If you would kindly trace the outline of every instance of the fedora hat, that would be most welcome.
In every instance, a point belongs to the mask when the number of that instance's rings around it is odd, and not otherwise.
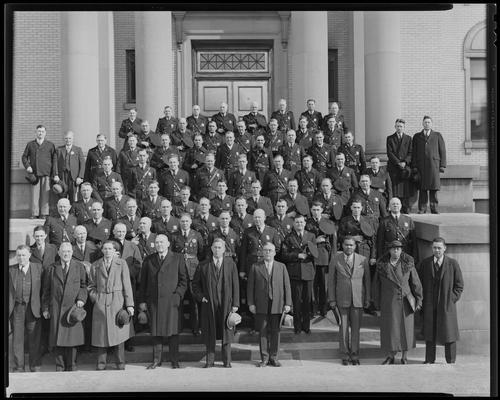
[[[52,191],[56,194],[63,195],[67,193],[68,189],[68,188],[65,182],[61,181],[58,181],[60,182],[54,184],[52,187]]]
[[[401,177],[402,179],[406,179],[410,178],[411,174],[411,168],[408,166],[406,166],[401,172]]]
[[[226,324],[228,329],[232,329],[241,322],[242,319],[240,315],[237,313],[230,312],[228,315],[226,322]]]
[[[148,318],[146,312],[142,311],[140,311],[137,316],[137,322],[141,325],[146,325],[148,322]]]
[[[130,323],[131,317],[127,310],[123,309],[122,309],[117,313],[116,318],[116,323],[119,327],[123,327],[125,325]]]
[[[292,327],[293,325],[293,317],[287,313],[283,312],[281,318],[280,325],[283,326],[288,327]]]
[[[393,240],[395,241],[390,242],[387,247],[390,248],[403,247],[402,243],[398,240]]]
[[[86,316],[86,312],[84,308],[82,307],[77,307],[75,303],[70,309],[67,314],[66,321],[68,324],[72,325],[78,322],[80,322],[84,320]]]
[[[348,188],[347,183],[342,179],[336,179],[333,183],[332,185],[334,189],[338,192],[346,191]]]
[[[39,178],[32,173],[28,173],[25,177],[25,178],[30,184],[35,185],[39,182]]]

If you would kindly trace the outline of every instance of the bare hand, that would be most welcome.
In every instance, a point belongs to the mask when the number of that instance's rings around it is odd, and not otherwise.
[[[249,310],[252,314],[256,314],[256,306],[254,305],[249,305]]]
[[[308,256],[304,253],[299,253],[298,256],[299,259],[306,259],[307,257]]]
[[[202,302],[207,303],[208,303],[208,298],[207,300],[204,296],[202,299]]]
[[[50,319],[50,313],[48,311],[44,311],[43,313],[43,317],[46,319]]]
[[[76,302],[76,306],[80,308],[84,306],[84,302],[80,300],[79,300]]]
[[[238,309],[238,307],[234,307],[233,305],[232,310],[233,311],[231,312],[236,313]]]
[[[333,301],[329,303],[330,310],[331,308],[332,310],[335,309],[336,305],[336,302]]]
[[[285,313],[289,313],[291,309],[292,308],[288,305],[285,305],[284,307],[284,311]]]
[[[406,162],[402,161],[404,162],[399,162],[398,164],[401,168],[405,168],[406,166]]]
[[[131,317],[132,316],[134,315],[134,307],[127,307],[127,311]]]
[[[76,181],[76,185],[80,185],[83,181],[83,179],[79,177],[77,177],[75,183]]]
[[[61,180],[60,179],[57,174],[53,179],[55,183],[57,183]]]
[[[26,169],[28,173],[32,173],[33,171],[34,170],[30,167],[29,167]]]
[[[422,306],[421,305],[417,305],[416,307],[416,311],[417,311],[421,310]]]
[[[316,243],[322,243],[326,241],[325,237],[322,234],[320,237],[319,235],[316,239]]]
[[[246,273],[244,272],[240,272],[239,275],[241,279],[246,279]]]
[[[375,258],[371,258],[369,261],[369,265],[371,266],[376,264],[376,260]]]

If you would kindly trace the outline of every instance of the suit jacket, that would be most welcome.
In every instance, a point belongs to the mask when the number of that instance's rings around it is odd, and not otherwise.
[[[71,178],[75,181],[77,177],[78,178],[84,179],[85,165],[85,159],[81,148],[73,145],[70,150],[69,155],[67,154],[66,146],[64,145],[57,148],[57,173],[61,175],[64,170],[65,172],[66,164],[66,156],[69,156],[69,162]]]
[[[140,234],[135,238],[134,243],[137,241],[137,245],[141,254],[143,260],[148,256],[154,253],[156,253],[155,242],[155,241],[157,234],[151,232],[147,238],[147,239],[142,235],[144,234]],[[169,238],[170,241],[170,232],[167,235]]]
[[[30,246],[31,250],[30,262],[40,264],[42,265],[42,271],[46,271],[49,266],[56,262],[59,257],[58,254],[58,250],[56,245],[48,243],[45,243],[44,253],[43,258],[41,255],[37,247],[36,243]]]
[[[211,200],[211,209],[210,207],[211,214],[217,217],[221,214],[222,211],[228,211],[232,213],[234,208],[235,198],[231,196],[227,195],[222,199],[217,195],[212,199]]]
[[[397,240],[403,244],[403,251],[418,260],[418,250],[416,234],[414,222],[408,215],[400,214],[397,223],[391,213],[390,213],[389,215],[381,219],[376,236],[377,255],[380,257],[388,250],[387,247],[390,242]]]
[[[180,201],[173,203],[173,208],[172,215],[179,219],[180,219],[182,214],[184,213],[188,213],[190,214],[193,219],[196,213],[197,213],[198,205],[197,203],[192,201],[188,201],[185,205]]]
[[[269,292],[269,285],[272,293],[271,306],[271,314],[281,314],[285,305],[292,306],[292,301],[290,281],[287,270],[285,265],[277,261],[273,261],[271,276],[269,276],[266,266],[264,262],[259,262],[252,265],[250,271],[247,284],[247,305],[256,305],[256,314],[268,314]]]
[[[87,240],[85,246],[83,254],[82,252],[76,243],[73,246],[73,258],[81,262],[85,261],[92,263],[96,261],[103,256],[101,252],[97,247],[93,241]]]
[[[49,243],[53,244],[59,247],[62,242],[69,242],[74,243],[73,233],[77,223],[76,217],[70,214],[69,214],[65,223],[62,220],[61,216],[54,217],[50,215],[46,220],[44,224],[44,228],[48,235],[47,239]]]
[[[54,177],[57,173],[57,154],[55,146],[52,142],[45,140],[39,146],[36,140],[31,140],[26,146],[22,156],[22,162],[25,169],[32,167],[34,176],[47,176]]]
[[[368,259],[357,253],[353,253],[353,267],[348,266],[345,260],[345,256],[343,252],[339,252],[332,257],[329,265],[328,284],[328,301],[337,303],[338,307],[346,308],[351,307],[361,308],[369,306],[371,295],[370,271],[368,261]]]
[[[156,234],[166,234],[171,241],[171,235],[179,229],[180,229],[179,219],[172,215],[171,214],[166,224],[162,217],[156,218],[152,224],[151,231]]]
[[[80,199],[72,204],[72,208],[70,209],[70,213],[75,216],[78,224],[82,224],[88,219],[92,218],[91,208],[94,201],[99,200],[91,197],[87,203],[84,203],[83,199]]]
[[[387,168],[388,172],[392,174],[401,170],[397,163],[401,162],[405,162],[409,167],[412,157],[412,137],[403,133],[401,142],[399,141],[397,133],[395,133],[387,137],[386,142],[386,148],[388,160],[387,163]]]
[[[239,144],[235,142],[230,150],[226,143],[221,144],[218,148],[216,153],[215,166],[220,169],[226,171],[226,177],[228,173],[238,168],[238,156],[245,153]]]
[[[42,282],[42,265],[37,263],[30,262],[29,265],[28,273],[31,273],[31,295],[30,304],[32,313],[36,318],[40,318],[41,314],[41,304]],[[18,274],[22,273],[19,269],[19,264],[16,264],[9,267],[9,316],[11,315],[15,305],[16,291],[15,284]]]
[[[291,233],[287,235],[284,241],[281,256],[282,261],[287,265],[290,279],[309,281],[313,281],[315,273],[314,260],[312,255],[308,253],[307,257],[302,260],[298,260],[298,253],[306,253],[307,242],[315,242],[315,235],[305,230],[302,239],[301,239],[294,228]]]
[[[371,167],[367,168],[363,173],[369,175],[371,179],[371,187],[375,190],[380,191],[384,195],[387,205],[393,196],[392,189],[392,183],[391,178],[385,167],[381,166],[376,174]]]
[[[247,213],[252,214],[252,216],[255,210],[259,208],[264,210],[267,217],[274,215],[274,210],[271,201],[268,197],[264,196],[259,196],[258,200],[256,203],[253,197],[249,197],[247,200]]]
[[[440,168],[446,168],[446,149],[444,140],[441,133],[431,130],[429,138],[426,138],[423,130],[413,135],[412,148],[412,168],[416,168],[420,174],[419,190],[440,190]]]

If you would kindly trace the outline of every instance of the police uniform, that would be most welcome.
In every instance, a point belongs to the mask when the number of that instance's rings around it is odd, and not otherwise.
[[[170,146],[166,149],[163,147],[159,147],[154,150],[151,157],[150,162],[151,166],[156,169],[158,175],[161,175],[165,171],[169,169],[168,162],[169,157],[173,154],[177,155],[179,158],[179,163],[181,159],[180,154],[177,148],[173,147],[174,146]]]
[[[336,129],[332,131],[328,128],[323,131],[324,135],[324,142],[332,146],[332,148],[335,153],[336,154],[341,146],[344,142],[343,132],[341,130],[337,129]]]
[[[188,129],[194,133],[192,134],[205,134],[207,127],[209,121],[207,117],[200,114],[197,118],[192,115],[186,118],[187,124],[187,129]]]
[[[189,309],[191,329],[194,331],[199,331],[199,306],[192,293],[192,282],[195,272],[200,260],[204,259],[204,249],[203,240],[200,233],[191,228],[186,237],[185,237],[181,229],[172,234],[172,239],[171,248],[173,252],[183,254],[189,278],[187,296],[189,303]]]
[[[170,136],[171,140],[171,145],[178,147],[181,146],[183,150],[180,150],[182,156],[183,155],[184,155],[188,149],[193,146],[188,146],[185,140],[184,140],[186,137],[190,139],[192,143],[193,134],[191,131],[187,130],[187,129],[183,132],[178,129],[177,129],[172,132]]]
[[[211,117],[211,121],[212,121],[216,122],[217,126],[217,131],[221,134],[225,134],[225,132],[229,131],[233,131],[233,132],[237,129],[236,125],[237,121],[234,115],[230,113],[225,113],[227,114],[223,115],[219,112]]]
[[[392,188],[392,182],[390,176],[385,167],[380,167],[376,173],[372,168],[368,168],[362,173],[370,176],[371,182],[371,187],[376,190],[380,191],[383,194],[387,204],[389,204],[390,199],[393,197]]]
[[[139,148],[133,150],[129,149],[121,151],[118,157],[118,162],[116,170],[122,177],[123,180],[128,183],[130,182],[131,172],[133,168],[139,164],[139,158],[138,154]]]
[[[203,245],[206,246],[208,240],[208,236],[211,231],[217,229],[219,225],[218,219],[211,214],[202,217],[199,213],[192,221],[192,229],[193,229],[200,233],[203,240]]]
[[[167,117],[162,117],[160,118],[159,118],[155,132],[160,135],[165,134],[165,133],[170,135],[170,134],[178,128],[178,119],[171,116],[168,120]]]
[[[131,170],[131,174],[128,183],[128,194],[136,199],[139,203],[148,196],[148,189],[151,182],[157,180],[157,174],[155,169],[148,164],[143,167],[138,165]]]
[[[278,130],[277,130],[275,134],[273,134],[269,131],[264,135],[265,141],[264,147],[268,148],[271,152],[274,158],[278,153],[279,155],[279,150],[282,145],[284,144],[285,140],[285,136],[283,132]]]
[[[174,215],[170,215],[167,221],[163,216],[162,216],[155,219],[152,223],[151,231],[156,234],[166,234],[171,242],[173,233],[177,232],[180,228],[180,224],[178,219]]]
[[[186,151],[183,163],[183,169],[191,175],[191,179],[195,177],[197,170],[204,166],[205,158],[208,150],[204,147],[198,147],[194,146]],[[197,167],[193,168],[193,166],[195,163]]]
[[[338,233],[339,243],[343,243],[344,238],[347,236],[353,236],[357,244],[356,252],[369,259],[376,259],[377,255],[375,243],[376,241],[376,231],[372,222],[371,219],[361,215],[358,222],[352,215],[343,217],[339,225]]]
[[[403,251],[415,258],[418,259],[417,243],[414,221],[407,215],[401,213],[397,221],[391,212],[389,215],[381,219],[380,222],[377,233],[377,254],[379,257],[388,251],[388,246],[392,241],[397,240],[403,244]]]
[[[286,133],[289,130],[296,130],[295,119],[292,111],[288,111],[282,112],[281,110],[277,110],[272,113],[270,119],[276,119],[278,123],[278,130],[279,130]]]
[[[305,132],[300,129],[299,128],[296,132],[296,143],[297,143],[307,152],[310,147],[315,143],[312,130],[306,128]]]
[[[255,263],[263,260],[263,247],[266,243],[270,242],[274,244],[276,249],[276,253],[279,253],[281,246],[281,241],[278,232],[273,228],[269,226],[265,226],[262,233],[258,230],[256,226],[252,226],[244,231],[241,243],[239,262],[239,271],[248,274],[251,265]]]
[[[294,174],[301,169],[302,165],[302,160],[305,155],[306,157],[306,152],[301,146],[296,143],[294,143],[291,147],[289,143],[284,143],[279,149],[279,154],[283,155],[284,163],[284,168],[290,170]]]
[[[241,243],[243,236],[245,230],[253,226],[254,224],[253,216],[251,214],[247,213],[246,213],[244,217],[242,219],[236,212],[232,217],[230,222],[230,226],[240,238],[240,243]]]
[[[309,207],[311,207],[314,196],[316,192],[320,190],[321,182],[321,176],[319,172],[313,168],[309,171],[307,171],[303,168],[296,172],[294,177],[298,182],[299,192],[306,197],[308,201]]]
[[[179,200],[174,203],[173,204],[173,209],[172,213],[175,217],[180,219],[182,215],[182,214],[187,213],[191,215],[192,219],[196,213],[198,205],[196,202],[190,201],[189,201],[185,204],[183,204],[181,200]]]
[[[345,166],[340,172],[338,168],[339,167],[335,166],[327,171],[326,177],[330,178],[334,186],[337,179],[340,183],[339,184],[345,187],[345,190],[340,191],[340,195],[341,195],[345,203],[347,203],[349,199],[351,194],[358,185],[358,180],[355,173],[351,168]]]
[[[125,239],[130,240],[137,236],[138,232],[139,232],[138,227],[139,229],[140,216],[136,214],[133,218],[133,220],[127,215],[124,216],[118,219],[116,223],[113,225],[112,230],[116,224],[117,223],[122,223],[125,225],[127,230],[126,234]]]
[[[126,195],[122,195],[119,201],[113,196],[108,197],[104,200],[103,209],[104,209],[103,216],[111,221],[115,221],[120,218],[127,214],[127,201],[131,198]]]
[[[103,242],[109,238],[111,233],[111,221],[105,218],[101,218],[101,219],[97,225],[94,220],[90,219],[84,222],[84,226],[87,230],[87,239],[92,241],[95,243]]]
[[[251,150],[253,145],[253,138],[250,134],[246,132],[242,135],[238,132],[235,132],[235,143],[239,144],[244,154],[248,154]]]
[[[183,187],[189,185],[189,174],[185,171],[179,168],[176,173],[170,170],[162,175],[162,178],[160,184],[160,193],[172,202],[174,202],[180,199],[180,192]]]
[[[138,141],[137,146],[142,149],[146,149],[146,150],[150,158],[152,153],[156,147],[161,147],[161,140],[160,135],[156,134],[155,132],[150,130],[148,133],[141,131],[137,136]],[[144,142],[148,145],[142,143]]]
[[[91,208],[92,210],[92,204],[94,203],[95,199],[91,197],[86,203],[82,198],[72,204],[72,208],[70,209],[70,213],[76,217],[77,223],[79,225],[84,224],[82,223],[92,217]]]
[[[138,247],[141,254],[143,261],[145,257],[150,255],[156,252],[155,244],[156,234],[150,232],[148,236],[146,238],[144,234],[145,233],[140,233],[137,237],[138,241],[137,246]]]
[[[263,114],[257,113],[252,113],[252,112],[242,117],[244,122],[245,122],[247,129],[250,134],[254,136],[264,133],[267,127],[267,123],[266,118]],[[255,128],[250,125],[257,124]]]
[[[87,154],[84,177],[85,181],[92,181],[98,174],[98,173],[103,171],[102,163],[105,158],[110,157],[112,162],[112,170],[115,171],[116,169],[118,158],[115,150],[112,148],[106,145],[102,152],[97,146],[90,149]]]
[[[317,193],[313,198],[313,202],[317,201],[322,203],[323,209],[323,214],[327,214],[329,219],[335,222],[339,222],[342,217],[344,203],[341,197],[332,191],[329,197],[327,198],[324,193]]]
[[[252,149],[249,155],[249,169],[255,172],[257,179],[263,184],[264,179],[265,175],[272,167],[272,162],[273,156],[271,150],[267,148],[259,148],[255,146]]]
[[[339,130],[343,134],[347,133],[348,129],[345,123],[345,119],[343,115],[342,114],[338,114],[335,116],[330,113],[325,116],[324,117],[322,123],[322,130],[325,131],[328,129],[328,120],[332,117],[334,117],[336,122],[335,129],[335,130]]]
[[[345,154],[345,165],[350,168],[354,170],[358,179],[359,179],[360,173],[366,169],[366,162],[364,152],[362,146],[358,144],[354,144],[350,146],[346,143],[341,145],[337,152]]]
[[[224,173],[223,171],[214,167],[211,172],[205,165],[196,170],[196,174],[193,183],[193,197],[197,200],[203,197],[210,199],[214,198],[216,194],[217,185],[220,180],[225,180]]]
[[[297,214],[303,215],[306,217],[310,216],[310,209],[309,204],[307,198],[299,193],[296,194],[295,199],[291,197],[290,193],[286,193],[286,194],[280,197],[280,199],[285,200],[287,204],[288,209],[287,210],[287,214],[294,212]]]
[[[123,151],[129,149],[128,141],[129,133],[135,134],[139,134],[141,132],[141,128],[142,120],[139,118],[135,118],[133,122],[128,118],[122,121],[118,134],[120,138],[125,139],[123,147]]]
[[[239,144],[235,142],[230,150],[226,143],[221,144],[218,149],[216,154],[215,165],[218,169],[224,170],[226,178],[228,178],[231,172],[232,172],[238,168],[238,156],[244,153]]]
[[[274,209],[272,205],[271,201],[268,197],[259,195],[258,199],[257,200],[252,196],[247,199],[247,211],[248,213],[253,215],[253,213],[256,209],[260,209],[264,210],[266,216],[270,216],[274,215]]]
[[[352,203],[355,200],[361,201],[362,207],[361,215],[371,218],[375,229],[378,229],[379,219],[387,216],[386,204],[383,195],[379,191],[371,189],[368,194],[364,193],[359,187],[353,193],[347,205],[348,208]]]
[[[219,228],[210,232],[208,236],[207,243],[207,250],[205,253],[205,259],[210,259],[213,255],[211,251],[211,246],[216,238],[220,238],[223,239],[226,245],[224,256],[228,257],[232,257],[236,264],[238,260],[238,255],[240,244],[240,237],[232,228],[228,227],[227,235],[222,232],[222,228]]]
[[[216,195],[211,201],[211,209],[210,207],[211,214],[217,217],[221,214],[222,211],[228,211],[232,213],[235,201],[234,197],[227,195],[223,199]]]
[[[46,220],[44,224],[44,229],[48,236],[47,238],[48,242],[57,246],[58,247],[64,242],[74,243],[75,240],[73,236],[74,230],[77,224],[76,216],[69,214],[66,220],[64,222],[59,214],[57,217],[49,216]]]
[[[308,121],[307,128],[308,128],[314,131],[321,130],[321,125],[323,118],[321,113],[317,111],[312,112],[312,113],[307,110],[302,113],[301,112],[301,117],[306,117]]]
[[[287,235],[291,232],[293,228],[294,220],[286,215],[285,214],[281,220],[278,215],[274,215],[266,217],[266,225],[271,227],[275,229],[279,236],[280,242],[282,243]],[[277,258],[281,258],[277,251]]]
[[[209,151],[216,153],[219,147],[224,143],[225,143],[225,139],[223,136],[216,132],[215,134],[211,135],[207,132],[207,133],[203,135],[203,144],[205,148]]]
[[[142,217],[148,217],[153,220],[161,215],[161,205],[162,201],[166,200],[163,196],[157,195],[153,203],[151,196],[148,196],[143,199],[140,206],[141,214]]]
[[[252,182],[257,180],[255,173],[247,169],[244,174],[238,169],[236,171],[232,172],[229,176],[227,183],[228,188],[228,192],[234,197],[243,196],[247,199],[251,194],[251,188]]]
[[[115,182],[120,182],[124,186],[121,176],[117,173],[112,171],[107,175],[102,171],[97,175],[92,182],[93,189],[96,193],[96,198],[98,193],[99,197],[99,200],[103,202],[105,198],[109,197],[113,195],[111,188],[111,185]]]
[[[328,170],[332,168],[335,164],[335,153],[330,145],[324,143],[320,148],[316,142],[308,149],[308,154],[312,157],[313,161],[313,167],[324,177]]]
[[[278,173],[276,169],[273,169],[268,171],[264,178],[263,188],[262,190],[263,194],[270,198],[274,208],[278,199],[282,196],[287,193],[287,189],[288,181],[294,177],[291,172],[285,169],[282,169],[281,173]]]

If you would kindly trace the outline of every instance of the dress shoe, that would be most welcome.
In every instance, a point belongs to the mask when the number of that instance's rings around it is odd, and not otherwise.
[[[127,345],[126,343],[125,347],[125,351],[130,352],[135,352],[135,350],[134,346],[133,346],[129,344]]]
[[[12,372],[17,373],[25,372],[25,369],[23,368],[14,368],[13,367]]]
[[[401,360],[401,364],[404,365],[408,364],[408,362],[406,358],[402,358]]]
[[[388,357],[383,361],[382,365],[393,364],[394,364],[394,357]]]
[[[309,329],[304,329],[303,331],[307,334],[311,334],[311,330]]]
[[[34,367],[30,367],[30,371],[33,372],[39,372],[41,371],[41,367],[39,366],[32,366]]]
[[[105,366],[103,367],[98,367],[100,366],[96,367],[96,370],[99,371],[103,371],[107,368]]]
[[[116,366],[118,370],[125,370],[125,365],[123,364],[117,364]]]
[[[438,210],[436,209],[432,210],[431,209],[431,214],[440,214]]]
[[[270,365],[274,367],[281,367],[281,363],[278,360],[272,359],[269,361],[269,365]]]
[[[172,369],[180,369],[180,366],[178,361],[175,361],[171,362]]]
[[[425,214],[426,212],[426,210],[418,210],[417,214]]]
[[[161,366],[161,362],[154,362],[148,366],[147,365],[147,369],[155,369],[157,367]]]
[[[260,367],[266,367],[268,364],[268,360],[264,360],[264,361],[259,362],[257,366]]]
[[[256,333],[257,332],[253,329],[252,328],[249,332],[250,335],[255,335]]]
[[[342,365],[347,366],[349,365],[349,360],[345,359],[342,360]]]
[[[211,363],[204,363],[206,364],[202,367],[205,368],[210,368],[214,367],[214,362],[209,362]]]
[[[194,329],[193,328],[192,333],[194,336],[198,336],[201,335],[201,330],[199,329]]]
[[[352,361],[352,365],[360,365],[360,363],[359,359],[353,359]]]
[[[78,368],[76,367],[69,367],[65,370],[68,371],[73,372],[78,371]]]
[[[296,335],[300,335],[301,334],[301,330],[296,330],[298,329],[294,330],[294,332]]]
[[[226,368],[232,368],[232,367],[231,363],[224,363],[223,367]]]
[[[423,365],[424,364],[434,364],[434,361],[424,361]]]

